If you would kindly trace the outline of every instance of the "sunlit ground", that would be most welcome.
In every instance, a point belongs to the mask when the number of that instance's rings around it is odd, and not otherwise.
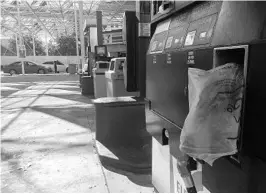
[[[78,85],[78,77],[72,78],[65,76],[65,81],[36,81],[30,82],[2,83],[1,86],[1,159],[1,188],[2,192],[106,192],[106,188],[98,159],[93,151],[93,121],[88,119],[94,113],[94,109],[90,99],[81,95]]]

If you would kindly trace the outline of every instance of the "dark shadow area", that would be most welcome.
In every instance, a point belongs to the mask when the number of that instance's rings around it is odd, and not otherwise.
[[[36,74],[32,74],[30,75],[24,75],[6,76],[1,76],[1,82],[3,83],[7,83],[30,82],[58,82],[56,81],[61,82],[65,81],[68,82],[74,82],[78,83],[79,77],[78,75],[67,75],[69,74],[63,75],[51,74],[49,75],[45,74],[46,75]]]
[[[63,94],[58,93],[50,94],[28,94],[16,95],[8,96],[18,91],[19,90],[13,91],[11,91],[8,95],[7,93],[5,97],[6,99],[1,103],[6,102],[6,100],[9,98],[30,98],[38,96],[48,96],[65,99],[68,100],[90,104],[92,103],[92,100],[90,100],[94,97],[90,96],[86,96],[79,94],[71,94],[67,93]],[[80,90],[80,88],[76,87],[67,87],[69,88],[61,87],[63,88],[57,87],[49,87],[49,89],[62,90],[79,92]],[[24,88],[27,90],[39,90],[37,89],[30,89]],[[6,106],[2,106],[2,108],[3,108],[9,105],[4,105]],[[25,100],[23,99],[19,101],[21,101]],[[7,92],[9,92],[8,90]]]
[[[35,85],[34,83],[3,83],[2,82],[1,87],[10,87],[22,90],[30,86]]]
[[[48,96],[64,99],[73,101],[80,102],[88,104],[92,104],[92,97],[88,96],[83,96],[80,94],[46,94],[44,95]]]
[[[37,141],[36,140],[26,141],[20,140],[8,139],[4,139],[6,140],[2,140],[1,143],[9,144],[24,145],[45,145],[60,146],[64,146],[65,148],[80,147],[86,146],[89,145],[93,145],[90,143],[82,143],[78,144],[69,142],[71,143],[69,143],[57,141],[45,141],[41,140]],[[44,148],[47,149],[52,150],[55,148]],[[36,150],[39,151],[40,151],[40,149]],[[44,150],[42,150],[41,148],[42,151],[46,151]]]
[[[141,137],[142,141],[143,142],[138,145],[132,145],[132,143],[128,144],[128,145],[125,143],[121,143],[121,146],[116,146],[108,144],[105,142],[97,142],[97,147],[100,157],[100,159],[105,159],[105,164],[112,165],[111,163],[114,162],[114,166],[115,165],[120,168],[118,169],[123,169],[130,172],[134,172],[138,173],[142,172],[145,173],[151,169],[151,137],[147,136],[148,137]],[[114,159],[107,160],[109,157],[105,154],[107,149],[112,153],[112,154],[118,158],[118,160],[116,161],[112,160]],[[119,165],[121,166],[117,165],[116,164],[121,164]]]
[[[152,139],[150,135],[146,130],[145,113],[145,109],[143,104],[132,104],[121,102],[116,102],[116,104],[111,106],[105,103],[101,104],[96,104],[95,109],[96,107],[95,127],[97,127],[96,132],[96,144],[98,151],[99,155],[108,156],[110,152],[117,157],[119,162],[124,164],[128,166],[129,171],[134,168],[143,169],[147,168],[151,168],[151,143]]]
[[[152,157],[151,152],[151,136],[145,136],[141,138],[142,144],[138,140],[139,145],[132,145],[131,146],[132,142],[128,144],[124,143],[121,143],[121,146],[117,146],[111,145],[105,142],[100,142],[96,141],[96,146],[99,156],[101,162],[103,167],[115,173],[127,176],[129,180],[140,186],[152,187],[151,180],[149,175],[151,175],[151,166],[152,160],[151,162]],[[138,175],[146,177],[144,180],[138,179]],[[127,145],[128,146],[123,147],[123,145]]]
[[[130,163],[124,161],[120,159],[116,159],[109,157],[101,155],[99,155],[102,164],[106,169],[111,168],[112,168],[112,171],[118,173],[119,171],[119,173],[124,175],[128,173],[143,174],[150,174],[151,172],[151,166],[143,167],[137,167],[134,165],[134,161],[133,161]],[[116,157],[118,156],[116,155],[115,155]]]
[[[153,187],[151,181],[151,142],[151,137],[145,136],[147,137],[142,137],[142,141],[141,145],[137,146],[136,145],[132,146],[123,147],[124,144],[122,142],[121,146],[111,146],[110,144],[106,144],[105,142],[101,143],[96,140],[96,146],[102,166],[108,170],[115,173],[127,176],[129,180],[138,185],[148,187]]]
[[[78,132],[72,133],[73,132],[65,133],[60,133],[48,135],[38,136],[31,137],[33,136],[28,137],[18,138],[10,138],[1,140],[1,142],[16,142],[31,141],[35,141],[39,139],[44,139],[53,137],[57,137],[59,138],[73,136],[85,134],[89,133],[86,131],[82,132]]]
[[[79,88],[79,82],[76,81],[72,82],[63,81],[60,81],[56,82],[33,82],[39,85],[40,86],[45,86],[53,84],[55,84],[60,87],[60,85],[69,86],[74,86],[78,88]]]
[[[103,167],[112,172],[120,174],[126,176],[132,182],[138,185],[145,187],[153,187],[151,177],[151,168],[141,169],[137,169],[133,167],[132,168],[130,174],[128,170],[125,170],[129,167],[120,163],[122,162],[120,162],[115,159],[104,156],[100,156],[101,164],[102,162]],[[140,176],[139,176],[136,175],[141,175],[142,177],[141,179]]]
[[[44,153],[49,154],[47,153],[63,152],[67,150],[70,151],[71,149],[82,148],[82,147],[91,148],[91,149],[87,149],[86,148],[87,152],[92,152],[92,145],[93,146],[91,142],[85,143],[68,143],[57,141],[58,142],[52,141],[34,141],[30,142],[26,141],[25,142],[21,141],[14,141],[10,142],[1,142],[6,145],[11,144],[15,147],[18,146],[22,147],[23,146],[31,146],[31,149],[27,150],[27,149],[22,150],[13,152],[6,152],[3,155],[1,151],[1,161],[5,161],[9,162],[9,160],[17,159],[17,158],[21,157],[22,154],[35,152]],[[34,148],[34,146],[42,146],[41,148],[39,147]],[[75,150],[72,151],[75,152]]]
[[[8,96],[1,102],[1,107],[2,109],[7,107],[11,105],[14,105],[23,101],[26,99],[44,96],[47,96],[59,98],[73,101],[78,102],[86,103],[87,104],[91,104],[92,102],[91,97],[87,97],[83,96],[80,94],[21,94],[23,95],[18,95]],[[8,99],[14,99],[16,98],[21,98],[17,101],[12,101],[11,103],[2,105],[4,104],[3,103],[7,102]],[[74,90],[70,90],[68,91],[72,91]],[[9,94],[11,95],[13,93]],[[54,89],[53,87],[52,89]],[[65,90],[64,88],[63,90]]]
[[[12,105],[13,106],[24,101],[28,99],[35,98],[36,98],[36,96],[40,97],[42,95],[34,95],[25,97],[24,96],[18,97],[14,97],[14,99],[19,99],[15,101],[13,100],[9,103],[5,103],[8,102],[7,99],[8,99],[12,98],[11,99],[13,98],[11,97],[6,98],[6,100],[5,101],[1,103],[1,110],[2,108],[1,112],[2,111],[13,109],[12,107],[10,108],[8,107]],[[27,108],[25,107],[18,107],[21,108]]]
[[[45,87],[45,91],[41,94],[27,94],[17,95],[17,98],[21,98],[17,101],[3,104],[8,98],[8,97],[2,101],[1,106],[2,110],[6,110],[10,105],[14,105],[23,101],[28,98],[34,98],[32,102],[26,107],[19,107],[22,109],[15,118],[12,119],[8,125],[2,127],[2,134],[6,129],[6,128],[18,118],[27,108],[31,108],[34,110],[42,112],[65,120],[79,125],[86,128],[94,128],[90,125],[93,123],[92,119],[94,119],[94,109],[89,108],[85,107],[75,107],[75,105],[69,109],[69,105],[67,108],[49,108],[41,107],[36,106],[34,107],[29,106],[34,103],[38,98],[45,96],[49,96],[69,100],[76,102],[81,102],[86,104],[90,104],[92,103],[90,98],[82,96],[81,94],[45,94],[48,90],[53,89],[57,89],[69,91],[77,91],[81,90],[77,87],[61,87],[57,84],[48,84],[49,87]],[[37,85],[31,84],[20,85],[16,84],[8,83],[8,86],[14,85],[19,89],[27,91],[28,90],[34,90],[34,88],[26,89],[30,86],[41,86],[35,83]],[[10,97],[15,99],[15,96]],[[38,88],[35,89],[38,90]]]
[[[104,168],[113,172],[127,176],[134,183],[142,186],[153,187],[150,178],[143,180],[138,179],[136,175],[151,175],[152,159],[152,137],[148,131],[148,128],[160,129],[160,123],[149,114],[147,114],[147,109],[143,113],[143,109],[135,109],[131,108],[129,112],[125,113],[126,109],[122,109],[117,107],[114,109],[106,110],[110,114],[115,114],[111,119],[106,119],[107,116],[102,109],[97,109],[96,105],[96,111],[102,111],[100,112],[96,112],[96,117],[100,117],[101,122],[96,120],[96,146],[100,160]],[[140,122],[139,126],[132,124],[135,122]],[[126,122],[118,119],[120,118],[126,119]],[[125,118],[122,114],[128,114]],[[119,113],[117,109],[121,109]],[[100,124],[103,122],[108,124]],[[130,125],[134,125],[134,127],[130,127]],[[118,130],[118,126],[121,125]],[[144,122],[143,125],[140,123]],[[104,114],[104,119],[102,114]],[[129,119],[126,118],[133,118]]]
[[[5,98],[18,91],[20,90],[1,90],[1,98]]]
[[[58,108],[53,107],[49,108],[36,106],[32,106],[31,109],[37,111],[56,117],[81,126],[87,129],[91,129],[93,131],[94,128],[91,126],[92,122],[91,120],[95,119],[94,118],[95,113],[94,108],[78,107],[76,107]]]
[[[4,152],[6,151],[2,148],[4,147],[1,147],[1,161],[6,161],[15,157],[13,156],[16,154],[19,154],[17,153],[14,154],[12,151],[12,153],[8,152]],[[20,151],[19,156],[21,153]]]
[[[21,115],[24,113],[27,108],[28,107],[29,107],[40,98],[41,95],[37,96],[28,104],[28,106],[20,110],[17,115],[8,122],[5,126],[1,126],[1,135],[5,132],[10,125],[17,120],[20,116]],[[42,95],[46,93],[53,85],[50,86],[50,87],[45,90],[42,94]]]
[[[77,86],[73,87],[75,86],[71,87],[64,87],[56,86],[58,87],[54,87],[51,89],[60,90],[73,91],[80,91],[80,88]]]
[[[53,88],[50,89],[60,90],[73,91],[80,91],[80,88],[76,86],[70,86],[64,87],[67,85],[62,85],[62,87],[58,86],[59,85],[55,83],[56,87],[55,85]],[[51,85],[52,85],[54,84],[45,85],[45,86],[38,84],[32,85],[32,84],[29,86],[35,86],[32,88],[25,88],[25,89],[30,91],[33,90],[41,90],[45,89]],[[23,89],[23,88],[21,89],[22,91]],[[12,87],[14,87],[13,85]],[[21,88],[17,88],[19,89]]]
[[[12,94],[13,94],[19,91],[24,90],[33,85],[35,84],[30,83],[32,84],[20,84],[16,83],[16,84],[9,83],[7,84],[1,84],[1,96],[2,98],[6,98]],[[12,88],[10,89],[6,89],[2,87],[7,87]],[[13,88],[13,91],[12,89]]]
[[[76,92],[81,90],[78,86],[78,81],[53,80],[49,83],[48,78],[37,80],[30,81],[30,75],[26,80],[21,76],[22,78],[9,77],[10,82],[6,79],[2,82],[5,82],[4,87],[8,87],[0,93],[3,97],[1,105],[4,101],[4,108],[2,105],[2,111],[14,111],[15,115],[2,127],[1,134],[10,129],[12,130],[9,126],[17,120],[25,111],[30,109],[47,114],[83,127],[87,129],[95,129],[92,126],[94,122],[94,113],[95,115],[94,107],[89,107],[91,103],[91,99]],[[93,152],[93,145],[89,140],[84,142],[79,142],[74,139],[74,142],[68,141],[60,141],[60,138],[76,137],[78,141],[79,135],[85,135],[90,133],[90,131],[71,133],[72,132],[61,134],[53,134],[49,135],[49,128],[47,135],[34,137],[27,137],[11,139],[1,139],[2,147],[5,146],[11,150],[1,150],[1,162],[4,162],[8,164],[9,168],[12,172],[9,177],[17,179],[23,184],[25,184],[26,191],[30,187],[29,191],[40,192],[46,192],[45,189],[39,187],[29,180],[28,175],[22,170],[17,170],[21,167],[18,159],[25,153],[39,152],[44,155],[50,152],[58,152],[70,149],[75,155],[79,147],[89,152]],[[40,104],[44,106],[33,106],[34,102],[40,98],[47,96],[56,97],[55,102],[57,107],[48,107],[44,104]],[[65,106],[60,104],[61,99],[71,100],[69,104]],[[12,192],[12,188],[5,187],[3,191],[2,187],[1,192]],[[47,94],[48,92],[54,89],[56,94]],[[42,94],[34,94],[32,90],[41,90],[37,92]],[[27,103],[22,104],[18,104],[26,99]],[[14,108],[10,107],[15,104],[20,105]],[[62,75],[60,79],[69,79]],[[19,91],[23,91],[22,94],[14,94]],[[75,91],[77,94],[71,94],[71,91]],[[62,92],[67,94],[59,94],[62,89]],[[50,142],[48,138],[54,138]],[[10,90],[13,88],[17,90]],[[50,129],[53,131],[57,129]],[[77,79],[74,76],[73,79]],[[8,99],[12,99],[9,102]],[[81,104],[80,102],[84,103],[86,104]]]

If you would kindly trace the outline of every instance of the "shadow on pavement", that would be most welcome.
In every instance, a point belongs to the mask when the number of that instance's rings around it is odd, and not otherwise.
[[[55,74],[43,74],[45,75],[37,74],[27,74],[29,75],[24,75],[6,76],[1,76],[1,82],[4,83],[9,83],[16,82],[14,83],[23,82],[31,82],[29,83],[36,82],[44,82],[55,81],[53,82],[60,81],[76,82],[79,80],[79,76],[77,75],[65,74],[61,75]]]
[[[1,96],[2,98],[6,98],[11,95],[21,90],[24,90],[33,85],[35,84],[29,83],[5,83],[3,84],[2,82],[1,87]]]
[[[152,187],[151,178],[150,180],[151,170],[151,136],[143,136],[141,142],[139,140],[137,145],[128,146],[132,144],[132,142],[126,147],[121,146],[127,144],[122,142],[120,147],[111,145],[109,143],[96,141],[96,146],[102,166],[108,170],[119,174],[127,176],[129,180],[138,185],[148,187]],[[147,178],[141,180],[135,177],[140,177],[142,176]]]
[[[88,149],[87,150],[88,152],[92,152],[92,143],[88,141],[89,142],[83,143],[75,143],[60,141],[49,141],[35,140],[27,141],[10,139],[6,139],[2,141],[2,145],[3,143],[7,149],[8,148],[12,147],[13,151],[9,152],[11,151],[5,152],[2,148],[1,157],[1,161],[8,161],[11,159],[18,159],[22,154],[29,153],[38,152],[42,153],[43,152],[47,153],[52,152],[59,152],[68,149],[73,149],[83,147],[87,147]]]
[[[86,131],[82,132],[76,132],[72,133],[74,132],[62,133],[54,133],[50,135],[36,136],[31,136],[25,137],[25,136],[22,138],[6,138],[1,140],[1,142],[5,143],[6,142],[21,142],[30,141],[28,142],[32,141],[33,142],[39,139],[59,138],[68,137],[72,137],[77,135],[88,134],[88,132]]]
[[[81,126],[89,130],[89,128],[92,132],[94,128],[92,125],[93,125],[94,112],[94,108],[93,107],[89,108],[73,106],[65,108],[63,107],[60,108],[56,107],[50,107],[50,108],[43,106],[42,107],[38,106],[34,106],[30,107],[32,110],[40,112],[51,115],[51,116],[59,118],[67,121]]]
[[[142,138],[144,143],[138,146],[137,148],[136,144],[134,147],[128,146],[124,147],[122,146],[118,147],[116,146],[105,145],[97,141],[96,140],[97,147],[99,154],[101,160],[103,160],[103,165],[117,167],[117,169],[135,173],[142,174],[150,173],[151,167],[151,137],[145,137],[147,138]],[[118,159],[113,159],[116,158]]]
[[[120,165],[122,164],[115,159],[104,156],[100,156],[101,162],[104,167],[105,168],[110,171],[116,173],[126,176],[132,182],[138,185],[146,187],[153,187],[151,177],[151,169],[147,169],[139,171],[140,170],[135,169],[131,169],[135,172],[129,172],[124,170],[120,170],[118,169],[128,168]]]
[[[92,104],[92,99],[91,97],[83,96],[80,94],[45,94],[46,96],[57,97],[55,98],[60,98],[73,101],[80,102],[88,104]]]
[[[88,129],[89,128],[91,123],[94,118],[94,108],[86,107],[86,103],[89,105],[92,103],[90,98],[81,95],[81,94],[76,93],[80,91],[80,89],[77,85],[77,81],[69,81],[69,80],[54,82],[44,82],[44,80],[39,80],[40,82],[29,83],[28,82],[5,83],[1,85],[6,87],[6,91],[3,91],[3,88],[1,88],[2,96],[6,97],[1,101],[1,106],[2,110],[12,110],[14,107],[10,107],[22,102],[27,99],[34,99],[31,103],[25,107],[16,107],[22,109],[15,118],[13,118],[8,125],[2,127],[2,134],[6,129],[11,124],[28,108],[54,116],[72,123],[77,124]],[[46,96],[53,97],[73,101],[74,105],[72,105],[70,101],[70,105],[64,108],[64,105],[60,105],[60,100],[58,100],[58,107],[47,107],[47,105],[39,106],[31,106],[38,99]],[[38,91],[37,89],[46,90],[40,94],[36,94],[28,92],[27,91],[35,90]],[[80,102],[85,104],[85,105],[77,107],[74,103],[80,103]],[[29,79],[31,76],[21,76],[20,79],[25,78]],[[15,94],[15,92],[24,90],[26,92],[22,93]],[[47,76],[53,78],[56,76]],[[60,76],[61,79],[66,76]],[[14,99],[9,102],[8,99]],[[75,92],[74,94],[70,92]],[[33,86],[32,88],[29,86]]]
[[[106,139],[98,138],[96,141],[96,147],[103,167],[110,171],[127,176],[130,180],[136,184],[143,186],[149,187],[153,187],[151,180],[151,175],[152,153],[152,140],[151,135],[147,132],[149,128],[153,128],[157,129],[160,123],[155,119],[145,110],[146,114],[145,115],[146,121],[145,130],[139,133],[141,138],[135,138],[125,140],[122,138],[114,138],[112,132],[107,136],[112,139],[117,139],[116,143],[110,142]],[[142,175],[147,178],[144,179],[139,179],[137,175]],[[114,128],[114,133],[116,133]],[[120,132],[123,133],[123,131]]]
[[[4,99],[1,99],[2,112],[6,117],[11,116],[4,126],[1,126],[1,132],[2,136],[1,141],[2,146],[1,151],[1,171],[3,166],[6,165],[5,180],[1,180],[4,184],[10,184],[6,187],[1,185],[1,192],[12,192],[18,190],[21,192],[49,192],[49,188],[43,188],[39,185],[34,185],[35,181],[29,178],[29,173],[20,168],[24,165],[21,160],[27,160],[38,161],[29,157],[41,156],[40,158],[49,153],[55,152],[73,155],[82,158],[82,153],[88,153],[93,156],[93,145],[91,141],[92,137],[89,131],[81,128],[94,129],[93,125],[94,115],[94,107],[91,102],[91,99],[81,95],[80,89],[78,86],[78,76],[74,75],[66,76],[55,76],[57,75],[41,76],[36,75],[34,76],[22,76],[2,78],[1,91],[1,95]],[[26,110],[33,112],[35,111],[49,115],[56,118],[56,122],[62,119],[69,122],[67,125],[73,123],[82,127],[77,127],[78,131],[69,132],[65,128],[62,133],[56,131],[50,132],[51,128],[47,127],[47,133],[43,135],[35,136],[26,136],[23,132],[21,137],[9,138],[10,134],[12,135],[12,124],[19,119],[22,119],[21,115],[28,117]],[[52,99],[53,103],[56,107],[50,107],[54,105],[45,104],[46,99]],[[70,100],[62,103],[63,99]],[[23,104],[23,99],[28,102]],[[10,133],[4,133],[8,129]],[[18,184],[13,188],[13,184]],[[55,97],[53,102],[53,98],[46,97]],[[67,155],[65,160],[68,160]],[[35,133],[38,135],[38,131]]]
[[[9,126],[17,120],[25,111],[25,109],[26,111],[28,106],[29,107],[41,97],[41,94],[40,96],[36,96],[27,106],[19,111],[18,110],[18,114],[10,120],[7,124],[3,126],[1,124],[1,135],[7,130]],[[45,90],[42,94],[44,94],[53,86],[51,86]],[[2,107],[2,102],[1,105]]]

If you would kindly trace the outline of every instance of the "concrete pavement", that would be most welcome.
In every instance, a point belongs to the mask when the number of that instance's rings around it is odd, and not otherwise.
[[[94,106],[89,97],[82,96],[78,84],[78,75],[58,75],[42,76],[34,75],[32,76],[2,77],[1,92],[1,192],[87,192],[91,193],[124,192],[152,192],[151,177],[149,173],[141,174],[136,174],[123,171],[117,168],[108,167],[101,164],[97,151],[95,148]]]

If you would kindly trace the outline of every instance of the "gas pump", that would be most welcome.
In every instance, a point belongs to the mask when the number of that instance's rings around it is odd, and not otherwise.
[[[95,61],[110,61],[111,59],[111,57],[108,57],[107,46],[105,45],[97,45],[99,46],[95,46]]]
[[[146,64],[146,98],[149,102],[149,110],[146,114],[147,120],[152,120],[153,124],[146,129],[152,136],[152,182],[157,192],[186,192],[185,184],[177,168],[177,163],[183,155],[179,149],[180,135],[187,115],[189,111],[188,92],[188,67],[206,70],[231,62],[242,65],[243,69],[245,85],[242,110],[241,111],[240,131],[237,145],[238,151],[235,155],[225,156],[218,159],[212,165],[189,158],[188,168],[195,183],[197,192],[203,191],[208,192],[266,192],[266,161],[265,142],[263,132],[264,118],[266,106],[265,87],[266,59],[265,55],[266,45],[266,2],[257,2],[211,1],[207,2],[189,1],[184,2],[176,1],[159,1],[153,0],[151,4],[151,22],[152,36],[147,53]]]

